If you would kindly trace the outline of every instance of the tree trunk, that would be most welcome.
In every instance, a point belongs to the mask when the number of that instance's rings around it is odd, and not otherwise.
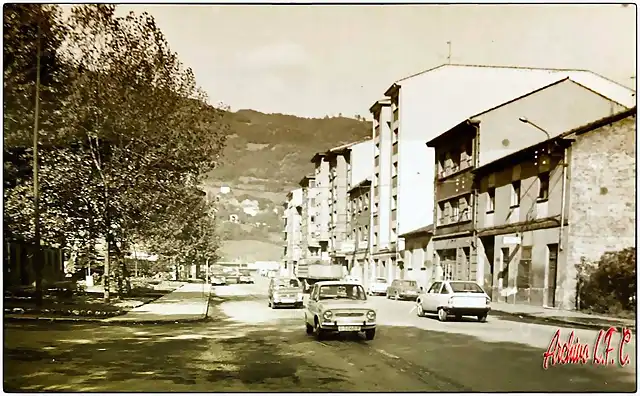
[[[109,234],[106,237],[106,248],[104,264],[103,287],[104,285],[104,301],[108,303],[110,300],[110,250],[111,244]]]

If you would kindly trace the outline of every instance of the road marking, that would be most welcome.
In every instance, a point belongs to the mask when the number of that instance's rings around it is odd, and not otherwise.
[[[388,357],[395,359],[400,359],[399,357],[389,353],[385,351],[380,349],[376,349],[376,351]]]

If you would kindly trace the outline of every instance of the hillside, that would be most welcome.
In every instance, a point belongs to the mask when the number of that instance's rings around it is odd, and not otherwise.
[[[282,206],[288,191],[296,187],[302,176],[313,171],[313,164],[309,161],[316,152],[365,138],[371,135],[371,122],[343,117],[327,117],[320,119],[310,119],[280,114],[265,114],[250,109],[227,113],[230,130],[220,166],[206,176],[205,189],[214,195],[218,195],[218,209],[217,218],[224,238],[229,241],[259,241],[272,244],[282,252]],[[231,259],[229,252],[225,252],[225,258]],[[238,219],[230,219],[230,215],[237,215]]]

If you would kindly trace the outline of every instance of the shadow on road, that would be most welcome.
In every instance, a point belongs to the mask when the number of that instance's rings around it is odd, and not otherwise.
[[[315,391],[319,392],[344,391],[634,391],[636,377],[623,376],[612,367],[574,366],[566,365],[542,369],[542,350],[508,342],[483,342],[472,336],[397,326],[381,326],[374,341],[366,341],[359,337],[333,336],[319,342],[307,335],[301,318],[281,318],[274,322],[256,323],[230,319],[223,309],[223,303],[258,303],[268,309],[262,296],[245,295],[239,296],[211,297],[210,321],[194,324],[135,325],[113,325],[53,323],[5,323],[4,376],[4,391],[214,391]]]

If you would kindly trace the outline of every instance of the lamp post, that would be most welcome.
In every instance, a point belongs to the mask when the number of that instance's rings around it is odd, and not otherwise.
[[[519,117],[519,121],[524,122],[522,123],[528,124],[534,127],[544,133],[547,137],[547,139],[551,139],[550,135],[547,131],[536,124],[532,122],[525,117]]]

